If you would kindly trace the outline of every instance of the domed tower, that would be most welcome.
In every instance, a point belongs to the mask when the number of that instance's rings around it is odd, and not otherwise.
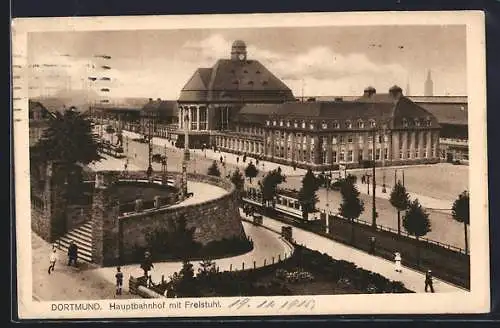
[[[247,48],[245,42],[241,40],[237,40],[233,42],[231,50],[231,60],[236,61],[246,61],[247,57]]]

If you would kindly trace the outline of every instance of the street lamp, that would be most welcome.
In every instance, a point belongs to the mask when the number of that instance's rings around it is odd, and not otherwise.
[[[148,180],[151,180],[152,172],[153,174],[152,161],[152,123],[149,119],[149,116],[147,119],[146,128],[147,128],[145,132],[147,132],[148,152],[148,163],[147,174]]]
[[[382,187],[382,193],[386,193],[386,184],[385,182],[386,178],[385,169],[385,165],[386,145],[386,124],[383,125],[382,135],[383,141],[381,149],[382,163],[383,184]]]
[[[376,175],[375,169],[376,165],[375,157],[376,143],[376,131],[378,131],[374,128],[372,132],[373,133],[372,140],[373,145],[372,154],[373,165],[372,166],[372,219],[372,228],[376,228],[377,224],[376,223],[376,215],[377,217],[376,208],[376,179],[375,181]]]

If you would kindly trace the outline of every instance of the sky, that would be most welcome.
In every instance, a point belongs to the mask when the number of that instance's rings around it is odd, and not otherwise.
[[[370,84],[383,94],[394,84],[401,86],[406,93],[408,84],[412,96],[423,95],[426,76],[429,69],[434,83],[434,95],[466,95],[466,31],[464,25],[424,26],[397,26],[304,27],[208,29],[66,32],[42,32],[30,33],[28,37],[28,64],[41,66],[29,69],[30,98],[62,89],[83,90],[95,90],[104,97],[140,97],[170,99],[177,99],[182,88],[198,67],[212,67],[218,59],[230,58],[231,43],[235,40],[243,40],[247,45],[248,59],[258,60],[291,89],[295,96],[345,96],[362,94],[364,88]],[[111,81],[89,83],[88,76],[97,77],[109,77]],[[106,54],[110,59],[95,57]],[[108,88],[110,92],[99,92],[103,88]],[[98,69],[104,65],[112,69]]]

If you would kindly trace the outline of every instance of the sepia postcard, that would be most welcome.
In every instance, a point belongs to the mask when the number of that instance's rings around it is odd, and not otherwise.
[[[484,13],[477,11],[441,12],[381,12],[37,18],[21,18],[12,20],[12,97],[16,208],[15,227],[18,315],[20,319],[50,319],[314,315],[484,313],[490,310]]]

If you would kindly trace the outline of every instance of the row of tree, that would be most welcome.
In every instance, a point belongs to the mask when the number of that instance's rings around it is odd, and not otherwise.
[[[390,202],[397,212],[397,233],[401,236],[401,226],[405,229],[407,233],[414,236],[418,240],[432,230],[428,212],[423,208],[418,199],[412,201],[404,185],[399,180],[394,186],[390,195]],[[339,181],[342,202],[339,208],[339,214],[353,222],[351,237],[354,242],[354,222],[364,212],[364,204],[360,197],[360,193],[356,185],[356,176],[350,175]],[[307,221],[309,213],[316,211],[316,205],[319,200],[317,192],[324,183],[324,178],[317,176],[309,169],[303,178],[301,187],[298,193],[298,200],[301,206],[303,219]],[[258,184],[261,191],[263,206],[274,207],[279,184],[286,182],[286,178],[279,169],[268,172]],[[467,228],[469,224],[469,193],[464,190],[455,201],[452,208],[452,217],[457,221],[463,223],[464,227],[465,251],[468,252],[468,232]],[[231,175],[231,180],[236,186],[238,190],[243,190],[244,180],[238,169]],[[251,161],[245,170],[245,175],[250,181],[257,176],[258,171]],[[221,176],[215,160],[207,174]],[[403,212],[403,221],[401,216]]]

